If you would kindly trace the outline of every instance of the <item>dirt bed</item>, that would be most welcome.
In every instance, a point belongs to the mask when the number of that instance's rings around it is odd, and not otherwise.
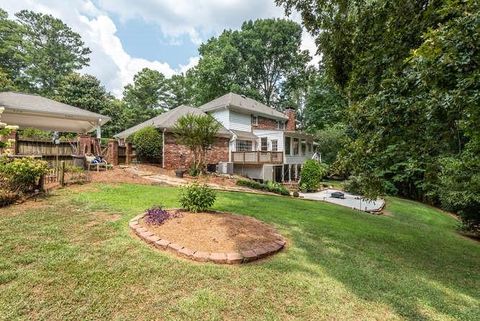
[[[228,252],[243,251],[263,246],[278,239],[278,235],[273,227],[249,217],[224,213],[197,213],[179,212],[178,217],[167,220],[161,225],[153,225],[145,223],[143,219],[138,223],[162,239],[190,248],[206,252]]]

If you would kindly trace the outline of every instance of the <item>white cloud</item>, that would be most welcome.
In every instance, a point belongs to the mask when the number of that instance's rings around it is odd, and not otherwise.
[[[109,14],[119,15],[121,21],[126,21],[130,19],[142,19],[147,22],[159,26],[163,35],[173,43],[178,42],[179,37],[187,35],[193,43],[198,44],[207,39],[213,34],[218,34],[223,30],[228,28],[235,29],[240,27],[243,21],[251,19],[274,17],[284,17],[283,9],[275,6],[273,0],[141,0],[134,1],[122,0],[99,0],[95,3],[90,0],[71,0],[67,1],[49,0],[2,0],[2,7],[11,15],[23,9],[27,9],[50,14],[61,19],[75,31],[81,35],[86,44],[92,51],[90,65],[84,71],[92,74],[99,78],[105,86],[117,96],[121,95],[123,87],[132,81],[135,73],[146,67],[157,70],[169,76],[179,72],[184,72],[198,63],[199,57],[190,57],[186,64],[173,67],[166,62],[144,59],[140,57],[133,57],[125,51],[120,39],[116,34],[117,29]],[[302,49],[308,49],[313,57],[316,47],[313,38],[305,32],[302,36]],[[301,21],[298,14],[291,17],[295,21]],[[312,63],[318,63],[318,57],[314,57]]]

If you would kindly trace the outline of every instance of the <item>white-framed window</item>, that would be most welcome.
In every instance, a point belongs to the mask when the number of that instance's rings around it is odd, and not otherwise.
[[[248,140],[236,140],[236,151],[252,151],[252,141]]]
[[[271,150],[274,151],[278,151],[278,140],[274,139],[276,140],[271,140]]]
[[[291,137],[285,137],[284,147],[285,155],[291,155]]]
[[[297,138],[293,138],[293,155],[299,155],[299,139]]]
[[[281,121],[277,121],[277,129],[280,130],[285,130],[285,122]]]
[[[251,125],[254,126],[258,126],[258,117],[259,116],[253,115],[251,117]]]
[[[268,141],[267,137],[262,137],[261,140],[261,151],[267,151],[268,149]]]

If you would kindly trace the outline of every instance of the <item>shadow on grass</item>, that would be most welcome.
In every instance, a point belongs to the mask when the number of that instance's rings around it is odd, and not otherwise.
[[[466,320],[474,320],[480,313],[480,294],[478,290],[480,283],[478,269],[480,262],[480,247],[473,242],[461,238],[453,230],[455,223],[451,220],[449,230],[443,223],[438,226],[418,223],[415,218],[414,211],[433,216],[427,219],[435,220],[435,216],[445,214],[419,204],[412,205],[407,209],[395,205],[388,208],[395,217],[373,216],[326,204],[319,204],[276,197],[260,196],[251,197],[246,206],[244,195],[226,192],[217,208],[250,215],[273,224],[293,242],[285,260],[271,262],[267,267],[287,273],[300,271],[309,274],[315,278],[323,278],[326,274],[340,282],[354,294],[361,299],[390,306],[397,314],[410,320],[425,320],[441,316],[447,318]],[[395,215],[401,216],[404,210],[410,211],[410,219],[396,220]],[[440,221],[446,220],[441,216]]]

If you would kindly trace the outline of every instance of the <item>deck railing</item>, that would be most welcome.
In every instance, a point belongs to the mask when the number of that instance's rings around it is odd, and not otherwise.
[[[283,152],[261,151],[242,151],[240,152],[232,152],[232,159],[231,157],[233,163],[246,164],[283,164]]]

